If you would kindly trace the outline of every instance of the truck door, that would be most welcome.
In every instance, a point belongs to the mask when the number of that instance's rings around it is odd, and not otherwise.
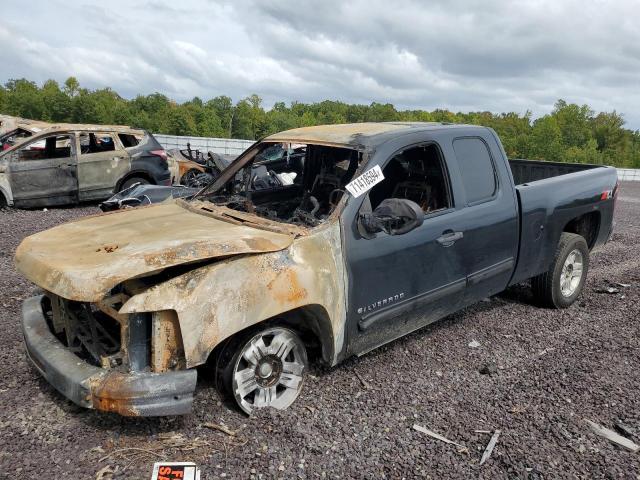
[[[374,209],[383,200],[389,198],[405,198],[413,201],[422,207],[426,217],[422,225],[405,234],[392,235],[382,232],[367,238],[351,225],[343,225],[345,252],[349,282],[347,316],[348,354],[359,354],[367,351],[444,316],[460,307],[465,293],[467,272],[464,260],[466,214],[463,209],[455,209],[449,173],[440,149],[434,142],[410,146],[394,152],[381,165],[384,179],[369,191],[354,217],[356,222],[361,209]],[[344,220],[350,223],[349,215],[343,215]]]
[[[509,168],[494,136],[475,136],[454,137],[452,144],[464,197],[464,209],[468,220],[465,232],[465,249],[462,253],[467,274],[467,289],[465,295],[465,304],[469,304],[500,292],[506,288],[515,267],[519,238],[517,205]]]
[[[129,156],[122,145],[118,136],[110,132],[81,132],[78,137],[79,141],[78,176],[80,200],[89,200],[102,199],[111,195],[119,179],[123,178],[131,169],[131,164]]]
[[[8,175],[15,206],[20,207],[35,207],[49,205],[59,205],[77,202],[78,187],[77,182],[77,167],[75,151],[75,140],[73,134],[52,134],[32,141],[13,152],[8,165]]]

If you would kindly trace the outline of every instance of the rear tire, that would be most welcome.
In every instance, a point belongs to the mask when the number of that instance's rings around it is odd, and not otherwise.
[[[532,290],[536,301],[542,306],[552,308],[567,308],[578,298],[584,286],[589,266],[589,251],[585,240],[582,236],[571,233],[563,232],[558,243],[554,259],[548,271],[542,274],[532,278]]]
[[[121,184],[119,191],[123,191],[137,183],[141,184],[142,185],[150,184],[150,182],[146,179],[142,177],[131,177],[127,179]]]
[[[263,326],[248,331],[230,339],[224,346],[217,359],[216,371],[218,388],[228,397],[234,400],[238,407],[249,415],[257,408],[270,407],[283,410],[290,406],[301,392],[305,373],[308,368],[306,348],[297,333],[290,329],[278,326]]]

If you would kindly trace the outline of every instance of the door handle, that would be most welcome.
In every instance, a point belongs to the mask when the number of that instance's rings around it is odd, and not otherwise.
[[[439,244],[445,247],[451,246],[457,241],[463,238],[463,232],[455,232],[451,230],[447,230],[440,236],[436,240]]]
[[[61,164],[63,165],[59,165],[58,169],[59,168],[63,170],[68,170],[75,166],[72,164]]]

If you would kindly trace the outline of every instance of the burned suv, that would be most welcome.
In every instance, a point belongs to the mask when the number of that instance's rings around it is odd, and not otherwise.
[[[371,123],[300,128],[273,135],[249,148],[196,196],[76,220],[26,238],[16,250],[16,268],[45,292],[24,301],[22,322],[27,354],[38,371],[62,393],[81,406],[130,415],[184,414],[191,408],[199,364],[211,364],[217,383],[246,413],[262,407],[287,408],[299,395],[308,363],[316,360],[333,366],[351,355],[359,355],[529,278],[536,298],[542,306],[568,308],[581,293],[589,265],[589,252],[609,239],[617,188],[615,168],[506,159],[496,132],[477,126],[412,123]],[[261,154],[275,144],[288,145],[277,163]]]
[[[0,153],[0,206],[13,206],[21,208],[28,208],[69,204],[85,201],[103,200],[117,192],[138,183],[162,185],[170,185],[170,177],[165,150],[149,132],[121,126],[57,124],[50,125],[19,141]]]

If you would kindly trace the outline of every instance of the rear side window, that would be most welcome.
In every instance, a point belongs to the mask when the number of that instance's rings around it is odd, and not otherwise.
[[[460,138],[453,141],[453,146],[460,168],[468,204],[488,200],[493,197],[496,191],[496,172],[487,146],[480,138]]]
[[[105,152],[114,151],[116,148],[113,136],[111,134],[103,133],[95,133],[82,133],[79,135],[80,151],[81,154],[88,154]]]
[[[139,142],[138,138],[137,137],[131,134],[127,134],[122,133],[118,134],[118,135],[124,147],[127,148],[136,146]]]

